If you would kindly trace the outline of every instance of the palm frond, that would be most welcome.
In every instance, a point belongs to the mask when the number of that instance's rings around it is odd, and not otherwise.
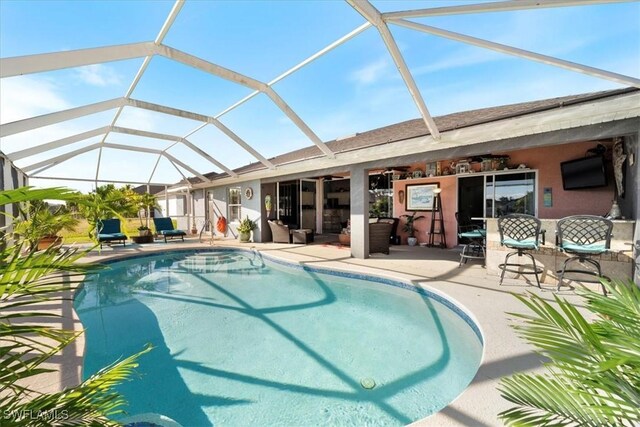
[[[555,296],[555,307],[532,293],[526,296],[515,295],[533,314],[510,313],[519,323],[512,325],[520,336],[535,347],[539,353],[551,360],[545,364],[547,371],[546,375],[518,374],[501,380],[499,388],[503,397],[518,406],[498,414],[507,425],[592,425],[596,426],[619,425],[634,425],[640,422],[640,317],[640,290],[631,280],[627,283],[618,281],[604,284],[610,292],[608,297],[589,290],[579,290],[580,294],[585,298],[587,307],[598,319],[589,323],[571,303]]]

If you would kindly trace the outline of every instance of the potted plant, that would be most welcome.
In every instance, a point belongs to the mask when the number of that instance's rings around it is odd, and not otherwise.
[[[42,250],[54,245],[59,245],[62,239],[58,234],[61,230],[73,231],[79,222],[72,214],[67,211],[65,206],[62,205],[54,209],[48,203],[40,201],[32,201],[26,210],[22,212],[23,219],[17,221],[14,230],[23,239],[29,243],[29,251]]]
[[[242,220],[237,228],[238,233],[240,242],[249,242],[251,236],[251,232],[257,228],[257,222],[250,219],[249,220],[248,216]]]
[[[414,222],[424,218],[426,218],[422,215],[416,216],[416,211],[411,215],[402,215],[400,216],[406,218],[406,221],[404,225],[402,230],[408,234],[408,242],[409,246],[415,246],[417,243],[417,239],[415,236],[415,227]]]
[[[139,236],[151,236],[152,233],[151,232],[150,228],[144,225],[142,225],[137,228],[139,232]]]

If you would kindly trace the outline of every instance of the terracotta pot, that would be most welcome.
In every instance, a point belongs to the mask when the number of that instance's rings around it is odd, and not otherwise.
[[[53,235],[55,236],[48,236],[41,238],[38,242],[37,249],[39,250],[43,250],[48,248],[52,246],[58,246],[61,244],[62,240],[61,236],[57,236]]]

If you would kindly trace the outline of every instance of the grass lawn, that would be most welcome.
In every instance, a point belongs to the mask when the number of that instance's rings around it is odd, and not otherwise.
[[[87,221],[81,218],[80,222],[74,231],[63,231],[59,233],[63,238],[65,244],[80,243],[88,243],[92,242],[88,234],[89,225]],[[128,236],[137,236],[140,223],[139,219],[135,218],[131,218],[123,222],[120,230]],[[153,223],[151,220],[149,225],[152,230],[154,230]]]

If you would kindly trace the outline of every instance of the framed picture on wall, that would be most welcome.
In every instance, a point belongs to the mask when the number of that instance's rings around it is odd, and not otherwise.
[[[433,209],[434,190],[439,187],[439,183],[433,183],[429,184],[422,184],[406,185],[406,202],[405,209],[408,211],[425,211]]]

